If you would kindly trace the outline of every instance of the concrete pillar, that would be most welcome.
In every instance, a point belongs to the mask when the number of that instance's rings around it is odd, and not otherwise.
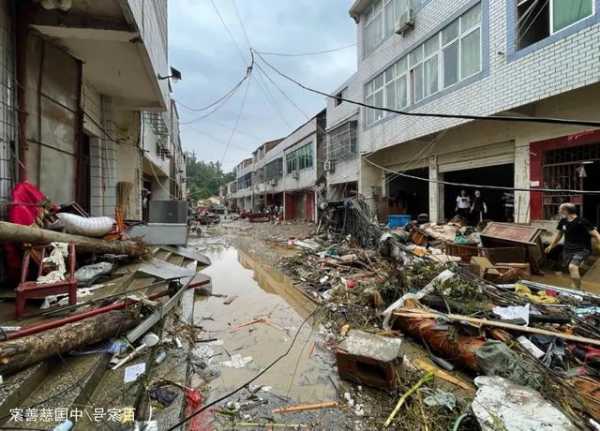
[[[514,188],[530,188],[530,151],[529,147],[530,143],[526,140],[517,138],[515,142],[514,183]],[[514,219],[516,223],[530,223],[530,192],[524,191],[515,191],[515,202]]]
[[[360,162],[360,166],[358,188],[359,193],[363,196],[373,213],[376,214],[378,204],[377,200],[383,195],[385,178],[384,172],[380,169],[365,161],[364,157],[361,157]]]
[[[444,185],[436,183],[435,181],[443,180],[443,174],[439,173],[439,169],[436,155],[430,157],[429,162],[429,178],[431,181],[429,184],[429,217],[431,221],[437,223],[442,222],[445,217],[444,210]]]

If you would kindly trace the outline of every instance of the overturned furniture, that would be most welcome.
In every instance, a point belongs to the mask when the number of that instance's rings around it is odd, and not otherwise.
[[[27,299],[43,299],[50,295],[68,294],[69,304],[73,305],[77,303],[77,281],[75,277],[76,257],[75,244],[70,242],[67,246],[68,253],[66,273],[59,276],[57,280],[37,281],[46,274],[46,256],[49,246],[33,247],[26,251],[23,259],[20,282],[16,290],[16,317],[21,318],[25,313],[25,304]],[[37,275],[35,281],[27,281],[28,275],[30,271],[30,264],[33,259],[37,265]]]

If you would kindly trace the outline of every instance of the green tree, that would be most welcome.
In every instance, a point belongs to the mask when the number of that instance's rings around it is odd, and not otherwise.
[[[236,178],[233,173],[224,174],[220,162],[207,162],[197,159],[195,153],[186,153],[186,163],[188,187],[191,196],[193,200],[204,199],[213,196],[218,195],[220,186],[224,185]]]

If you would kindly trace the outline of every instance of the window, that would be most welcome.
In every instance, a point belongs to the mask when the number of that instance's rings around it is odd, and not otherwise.
[[[366,103],[370,105],[380,107],[384,107],[384,81],[383,74],[380,74],[366,85]],[[367,123],[370,124],[377,121],[381,120],[383,118],[384,112],[380,110],[368,109],[367,112]]]
[[[402,109],[419,102],[437,93],[442,89],[447,88],[482,71],[481,8],[479,3],[439,32],[431,37],[366,84],[365,89],[365,102],[369,105],[394,109]],[[374,109],[366,109],[366,124],[370,125],[384,118],[387,112]]]
[[[374,0],[363,16],[364,22],[364,34],[363,38],[364,54],[366,56],[373,52],[384,40],[394,34],[395,23],[402,3],[410,0]]]
[[[286,161],[287,175],[295,171],[302,170],[313,166],[313,153],[312,142],[311,142],[291,152],[286,155]]]
[[[278,158],[265,165],[265,180],[268,181],[275,179],[281,178],[283,174],[283,158]]]
[[[358,151],[357,147],[356,130],[357,125],[356,121],[350,121],[335,129],[328,134],[328,152],[327,156],[328,160],[339,161],[352,158],[356,155]]]
[[[442,32],[442,45],[443,67],[444,72],[443,79],[443,86],[446,88],[458,82],[459,78],[459,37],[459,20],[457,20],[445,28]]]
[[[517,34],[517,41],[516,45],[518,49],[524,48],[548,37],[594,14],[594,0],[517,0],[517,15],[518,19],[516,32]]]
[[[439,63],[438,61],[440,45],[439,33],[424,44],[424,53],[425,57],[424,64],[424,96],[427,97],[437,93],[438,89],[438,81]]]

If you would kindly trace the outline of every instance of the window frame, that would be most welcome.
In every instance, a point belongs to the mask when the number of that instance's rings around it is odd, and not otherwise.
[[[367,57],[378,49],[381,44],[395,34],[395,23],[398,15],[400,2],[405,1],[413,2],[415,0],[374,0],[365,11],[362,16],[364,20],[362,40],[363,43],[362,52],[363,59]],[[371,45],[367,43],[367,28],[375,19],[380,19],[379,26],[379,33],[380,37]],[[391,28],[388,28],[388,22],[391,22]],[[391,13],[391,18],[388,17]]]
[[[296,171],[300,172],[300,171],[313,168],[314,166],[313,142],[311,141],[291,151],[285,155],[286,163],[286,176]],[[290,170],[290,166],[292,167]]]
[[[578,24],[579,23],[596,15],[596,0],[590,0],[592,8],[591,14],[584,17],[556,31],[554,29],[554,0],[549,0],[550,13],[549,14],[549,37],[555,34],[558,34],[563,31],[569,28]]]
[[[484,6],[483,1],[479,1],[436,32],[415,45],[402,56],[375,75],[364,85],[364,99],[366,104],[376,106],[375,97],[382,90],[383,107],[391,109],[405,109],[422,103],[442,92],[455,87],[481,73],[484,69],[485,58],[483,29],[484,25]],[[479,49],[479,63],[476,71],[463,77],[463,69],[462,60],[464,39],[476,32],[479,31],[478,45]],[[457,43],[457,73],[456,82],[445,86],[445,50],[453,45]],[[427,92],[425,65],[434,58],[437,58],[437,85],[432,93]],[[364,113],[365,126],[369,127],[385,119],[390,113],[379,110],[365,108]],[[479,8],[479,20],[463,32],[464,18],[476,8]],[[406,97],[404,105],[400,105],[399,90],[399,82],[405,78],[406,88]],[[456,35],[444,44],[443,32],[453,25],[457,26]],[[422,97],[416,100],[416,79],[419,73],[422,85]],[[424,46],[434,39],[438,40],[436,48],[427,54]],[[394,88],[395,94],[393,98],[396,106],[389,106],[388,101],[391,100],[387,93],[390,88]],[[401,62],[405,62],[403,72],[398,71],[398,66]],[[374,88],[375,83],[381,78],[381,87]],[[390,70],[392,70],[392,80],[387,79]]]
[[[480,73],[483,67],[483,38],[482,25],[483,11],[480,3],[467,11],[459,17],[459,35],[458,33],[459,41],[459,82],[470,78],[470,77]],[[462,57],[463,53],[463,40],[465,39],[479,29],[479,38],[478,42],[479,50],[479,66],[477,70],[469,75],[463,77]],[[466,15],[477,7],[480,9],[478,24],[467,30],[463,34],[463,20]]]

